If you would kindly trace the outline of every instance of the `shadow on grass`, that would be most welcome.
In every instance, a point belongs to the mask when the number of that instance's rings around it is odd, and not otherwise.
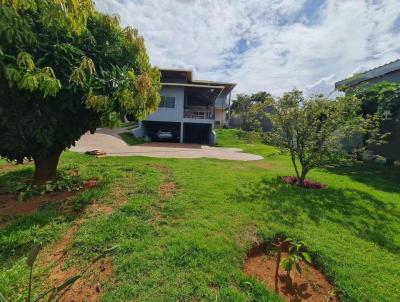
[[[281,183],[279,180],[262,179],[260,182],[240,189],[235,193],[235,199],[240,202],[248,202],[261,201],[266,203],[267,208],[268,218],[278,223],[281,223],[291,227],[300,227],[310,219],[317,225],[327,221],[340,225],[340,227],[348,230],[359,237],[372,242],[391,252],[400,252],[400,247],[394,243],[394,237],[399,230],[400,220],[400,212],[395,204],[389,201],[385,202],[376,198],[365,192],[352,189],[339,189],[329,188],[316,190],[296,187]]]
[[[393,192],[400,193],[400,168],[395,166],[391,166],[379,164],[375,164],[353,163],[355,164],[343,165],[325,169],[331,173],[339,175],[344,175],[352,178],[353,180],[364,184],[375,189],[387,192]]]
[[[31,180],[33,176],[33,167],[25,167],[16,170],[6,171],[4,174],[4,171],[1,171],[0,176],[0,194],[2,194],[9,193],[13,186],[14,186],[18,183],[22,183],[27,182]]]

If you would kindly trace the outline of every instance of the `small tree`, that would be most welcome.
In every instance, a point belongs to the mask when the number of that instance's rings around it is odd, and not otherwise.
[[[284,269],[287,273],[287,280],[291,282],[291,278],[290,273],[294,266],[300,275],[303,272],[300,265],[301,261],[304,261],[310,264],[312,263],[311,258],[307,252],[305,252],[305,242],[294,239],[287,238],[285,241],[289,243],[288,253],[287,257],[282,261],[282,265]]]
[[[362,127],[362,119],[356,114],[359,109],[359,101],[353,97],[351,99],[343,97],[333,101],[322,97],[315,97],[311,99],[305,99],[301,91],[294,90],[275,100],[272,105],[272,111],[269,117],[272,121],[273,125],[273,129],[268,135],[270,141],[282,150],[289,152],[295,171],[299,185],[303,187],[305,178],[310,170],[328,163],[334,162],[343,156],[345,152],[342,142],[346,138],[351,138],[357,131],[361,131]]]
[[[272,100],[272,96],[266,92],[259,92],[251,95],[245,94],[238,94],[236,100],[234,100],[231,107],[232,111],[240,117],[241,125],[241,129],[248,131],[259,131],[262,127],[262,121],[266,116],[267,111],[268,107]]]
[[[120,114],[129,114],[138,119],[157,109],[159,101],[160,77],[159,71],[151,66],[145,49],[143,38],[139,36],[137,30],[129,27],[121,28],[118,17],[105,15],[96,11],[91,0],[33,0],[29,1],[11,0],[0,0],[0,156],[20,162],[25,158],[32,158],[35,163],[34,183],[39,184],[55,178],[57,166],[61,152],[72,145],[87,131],[94,132],[99,125],[114,126],[118,123]]]

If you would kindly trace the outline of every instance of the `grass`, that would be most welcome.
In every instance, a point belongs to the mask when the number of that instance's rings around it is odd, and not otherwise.
[[[133,136],[131,132],[122,132],[124,133],[120,133],[119,135],[123,141],[129,145],[137,145],[142,144],[148,141],[144,140],[146,139],[141,138],[137,138],[134,136]]]
[[[400,248],[400,168],[357,164],[319,169],[311,172],[309,178],[328,185],[327,189],[311,190],[285,185],[276,180],[278,176],[294,174],[288,158],[271,147],[258,142],[246,143],[238,138],[237,130],[218,130],[218,145],[242,148],[247,152],[263,155],[265,160],[257,162],[245,162],[208,159],[163,159],[139,157],[108,157],[99,159],[66,151],[61,158],[60,169],[79,167],[83,178],[98,177],[100,185],[77,196],[74,204],[81,209],[79,216],[72,216],[56,210],[49,204],[34,214],[11,218],[0,231],[0,291],[11,301],[22,301],[28,273],[24,264],[26,251],[35,243],[42,242],[46,247],[58,240],[77,218],[86,218],[74,235],[68,249],[70,256],[68,263],[83,265],[105,248],[120,243],[120,249],[113,255],[114,277],[106,285],[103,301],[280,301],[277,297],[255,280],[244,275],[241,269],[246,252],[256,239],[270,238],[278,232],[304,240],[309,248],[314,260],[334,283],[343,301],[400,301],[400,292],[398,285],[400,266],[399,258]],[[91,199],[100,204],[116,205],[113,213],[86,217],[84,209]],[[0,191],[10,178],[15,179],[32,174],[32,167],[19,166],[13,171],[0,171]],[[49,269],[44,265],[35,267],[35,294],[46,280]],[[175,182],[176,189],[173,195],[164,195],[159,187],[166,183]]]

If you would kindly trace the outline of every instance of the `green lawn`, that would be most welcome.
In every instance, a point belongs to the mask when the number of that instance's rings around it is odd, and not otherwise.
[[[66,265],[85,264],[105,248],[120,243],[120,248],[112,257],[114,272],[113,279],[106,284],[105,301],[280,301],[256,281],[244,275],[241,270],[246,251],[257,238],[270,238],[277,232],[304,239],[309,248],[314,260],[334,282],[343,301],[400,301],[400,290],[398,284],[400,280],[400,169],[395,167],[356,164],[315,170],[308,177],[329,186],[321,191],[287,186],[276,180],[278,176],[293,174],[288,158],[278,153],[274,148],[260,143],[246,144],[239,140],[235,130],[218,130],[218,145],[240,147],[246,151],[264,156],[265,160],[258,162],[244,162],[207,159],[162,159],[139,157],[109,157],[97,159],[89,156],[66,152],[62,155],[60,169],[79,168],[83,178],[97,177],[101,182],[99,186],[78,195],[73,204],[76,211],[63,212],[56,209],[50,203],[34,214],[13,218],[0,230],[0,291],[12,301],[23,301],[23,290],[27,283],[28,271],[25,265],[25,254],[32,244],[40,242],[47,245],[58,240],[77,219],[85,218],[84,210],[90,201],[95,199],[98,204],[117,204],[126,198],[126,203],[116,207],[113,213],[87,217],[80,225],[68,247],[69,257]],[[10,181],[31,175],[33,168],[21,166],[16,171],[0,170],[0,191],[6,189]],[[35,267],[35,290],[46,278],[49,264]],[[176,183],[174,195],[160,193],[162,183]]]
[[[131,145],[137,145],[142,144],[146,142],[146,140],[142,138],[137,138],[133,136],[131,132],[127,131],[129,132],[124,132],[119,134],[119,135],[123,141],[124,140],[126,144]]]

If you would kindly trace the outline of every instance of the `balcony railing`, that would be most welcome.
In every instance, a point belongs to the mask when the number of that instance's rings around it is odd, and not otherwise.
[[[189,106],[191,107],[186,107],[184,110],[184,118],[203,119],[214,119],[214,113],[212,108],[200,106]]]

